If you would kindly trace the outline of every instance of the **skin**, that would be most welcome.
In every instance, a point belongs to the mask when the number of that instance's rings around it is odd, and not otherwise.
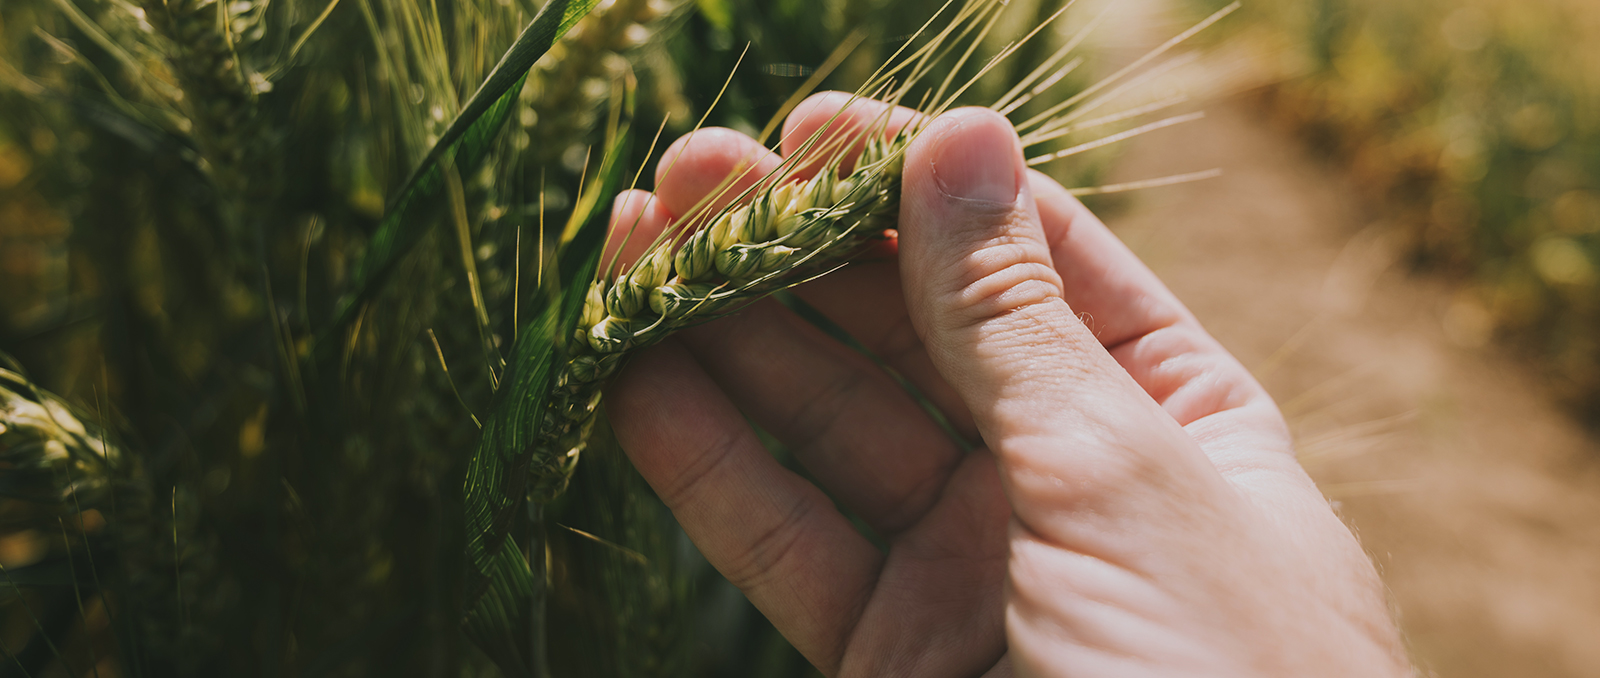
[[[1403,676],[1412,674],[1373,565],[1298,464],[1280,412],[1259,384],[1105,226],[1055,182],[1026,168],[1018,138],[1005,118],[983,109],[960,109],[937,117],[907,150],[897,250],[796,290],[919,387],[977,448],[965,453],[883,371],[769,300],[639,354],[607,393],[610,416],[623,447],[710,562],[743,592],[819,670],[830,676]],[[734,130],[706,129],[676,142],[659,168],[655,195],[636,190],[618,198],[613,228],[637,228],[627,259],[734,172],[753,167],[747,182],[777,166],[780,157]],[[784,152],[791,153],[850,100],[827,92],[810,98],[786,124]],[[820,488],[775,463],[748,427],[746,415],[790,446]],[[831,124],[837,129],[870,121],[884,105],[859,99]],[[837,511],[830,494],[867,522],[890,546],[881,552]],[[917,115],[900,108],[890,120],[894,129]]]

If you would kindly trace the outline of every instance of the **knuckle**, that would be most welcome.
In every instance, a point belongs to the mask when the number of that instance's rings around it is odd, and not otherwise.
[[[949,297],[954,317],[959,324],[969,325],[1062,298],[1062,282],[1042,245],[1032,239],[1003,235],[991,239],[973,250],[959,261],[953,293]]]
[[[1160,497],[1177,490],[1172,471],[1152,449],[1158,441],[1126,441],[1108,440],[1099,435],[1072,440],[1050,439],[1013,440],[997,445],[996,453],[1007,469],[1008,481],[1020,497],[1027,497],[1033,506],[1051,513],[1065,515],[1097,514],[1108,510],[1106,505],[1122,501],[1134,493]]]

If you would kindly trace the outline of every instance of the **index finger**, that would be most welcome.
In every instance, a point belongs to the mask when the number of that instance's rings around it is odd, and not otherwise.
[[[1110,349],[1156,330],[1185,322],[1197,322],[1154,273],[1105,226],[1103,222],[1057,182],[1041,172],[1030,170],[1029,177],[1055,269],[1062,277],[1065,299],[1104,346]]]
[[[844,92],[822,92],[806,98],[785,121],[781,146],[784,157],[790,158],[801,152],[817,156],[797,169],[796,174],[804,179],[813,176],[833,150],[843,151],[840,168],[844,174],[852,171],[866,139],[865,133],[878,129],[882,138],[891,137],[923,116],[917,111]],[[838,150],[833,147],[847,142],[849,146]]]
[[[1042,173],[1031,171],[1029,177],[1054,267],[1062,279],[1064,300],[1128,374],[1180,424],[1186,426],[1207,416],[1271,399],[1253,376],[1216,341],[1159,278],[1095,216],[1062,186]],[[1251,421],[1253,426],[1282,427],[1270,405]]]

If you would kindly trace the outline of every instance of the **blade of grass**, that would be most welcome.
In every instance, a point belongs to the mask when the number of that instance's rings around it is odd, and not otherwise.
[[[359,308],[382,286],[396,264],[415,246],[436,220],[445,190],[444,166],[450,159],[461,176],[473,176],[505,124],[525,82],[530,68],[553,44],[595,6],[599,0],[551,0],[537,14],[406,181],[381,222],[355,272],[353,291],[342,303],[331,330],[338,332],[354,320]]]
[[[18,600],[35,628],[45,642],[52,655],[66,668],[69,675],[79,675],[72,668],[60,651],[37,615],[21,593],[22,584],[13,575],[11,570],[0,564],[0,575],[4,576],[7,585],[18,594]],[[71,573],[68,577],[75,577],[75,573]]]
[[[71,579],[74,596],[80,619],[87,619],[88,617],[83,601],[83,592],[76,571],[77,570],[71,541],[66,528],[64,520],[58,516],[57,520],[68,560],[68,568],[72,575]],[[95,678],[101,678],[98,669],[99,659],[92,644],[88,648],[90,665]]]
[[[301,49],[310,38],[323,24],[333,12],[341,0],[330,0],[321,12],[305,30],[301,32],[280,63],[268,69],[264,75],[269,80],[275,80],[277,75],[287,69],[294,61]]]
[[[452,166],[447,166],[444,173],[449,203],[448,217],[453,227],[461,257],[462,267],[466,280],[484,364],[492,388],[498,389],[499,370],[504,368],[505,361],[492,340],[493,331],[483,297],[467,211],[465,189],[459,175]]]

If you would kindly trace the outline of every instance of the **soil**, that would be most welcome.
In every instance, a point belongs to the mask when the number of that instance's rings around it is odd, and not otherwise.
[[[1480,338],[1451,313],[1451,285],[1410,272],[1401,261],[1379,210],[1359,204],[1337,169],[1314,157],[1242,99],[1206,103],[1207,120],[1143,138],[1127,148],[1108,180],[1127,181],[1215,167],[1225,171],[1219,179],[1142,192],[1112,220],[1112,226],[1192,308],[1206,326],[1254,371],[1284,407],[1298,438],[1301,459],[1359,537],[1383,574],[1415,660],[1426,674],[1448,678],[1600,676],[1600,444],[1555,405],[1528,367]]]

